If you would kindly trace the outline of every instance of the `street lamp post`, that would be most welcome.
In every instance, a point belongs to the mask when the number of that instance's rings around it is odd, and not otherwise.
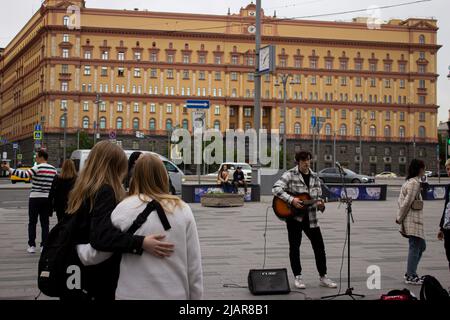
[[[97,140],[98,133],[99,111],[99,107],[102,102],[100,94],[97,93],[96,98],[97,99],[93,102],[96,104],[96,118],[94,122],[94,145],[96,144]]]
[[[67,108],[65,105],[63,111],[64,111],[63,115],[64,119],[64,129],[63,127],[64,133],[64,138],[63,155],[63,161],[66,160],[66,156],[67,148],[66,149],[67,141]]]
[[[362,125],[367,122],[365,122],[365,118],[361,117],[361,115],[358,115],[356,121],[356,125],[360,126],[359,127],[359,174],[362,174],[362,166],[363,162],[362,161],[363,157],[362,148],[362,130],[363,132]]]
[[[283,86],[283,111],[284,109],[283,116],[283,120],[284,126],[282,135],[283,139],[283,169],[287,171],[287,144],[286,140],[287,118],[287,88],[286,90],[287,84],[287,80],[293,75],[289,74],[281,74],[280,77],[281,82]],[[275,86],[278,87],[280,86],[277,79]],[[291,84],[293,84],[292,81]]]

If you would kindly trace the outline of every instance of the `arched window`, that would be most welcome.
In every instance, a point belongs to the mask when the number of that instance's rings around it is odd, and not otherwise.
[[[63,19],[63,25],[65,26],[69,26],[70,20],[69,16],[64,16]]]
[[[101,117],[99,123],[100,130],[101,129],[106,129],[106,119],[105,117]]]
[[[389,125],[386,125],[384,128],[384,136],[386,137],[390,137],[391,135],[391,129]]]
[[[376,129],[375,125],[371,125],[369,129],[369,134],[371,137],[375,137],[376,135]]]
[[[355,136],[361,136],[361,128],[359,125],[355,127]]]
[[[419,128],[419,137],[421,138],[425,138],[426,136],[426,132],[425,127],[421,126]]]
[[[400,126],[399,131],[399,136],[400,138],[404,138],[405,136],[405,128],[404,126]]]
[[[167,119],[166,122],[166,130],[172,130],[172,121],[171,119]]]
[[[424,35],[420,35],[419,38],[419,44],[425,44],[425,36]]]
[[[66,126],[66,116],[64,115],[63,114],[60,118],[60,126],[61,128],[65,128]]]
[[[183,129],[184,129],[188,130],[189,128],[189,121],[186,119],[185,119],[182,121],[182,125]]]
[[[285,132],[285,127],[284,122],[281,122],[279,126],[279,132],[282,134],[286,133]]]
[[[153,118],[151,118],[149,122],[149,130],[156,130],[156,120]]]
[[[88,129],[89,127],[89,117],[83,117],[82,126],[84,129]]]
[[[219,120],[215,120],[214,123],[214,128],[215,130],[219,130],[220,132],[220,121]]]
[[[139,120],[138,118],[134,118],[133,121],[133,130],[139,130]]]
[[[342,136],[346,136],[347,134],[347,126],[344,124],[342,124],[340,128],[340,135]]]
[[[332,129],[330,124],[326,124],[325,127],[325,134],[327,135],[331,135],[331,133]]]
[[[294,133],[298,135],[301,134],[301,127],[300,123],[296,122],[298,123],[295,123],[294,128]]]
[[[120,116],[118,119],[117,117],[116,124],[116,129],[123,129],[123,120]]]

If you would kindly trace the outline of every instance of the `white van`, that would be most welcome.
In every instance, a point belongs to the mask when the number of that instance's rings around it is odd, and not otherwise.
[[[177,194],[181,194],[181,190],[182,184],[184,180],[184,172],[180,169],[172,162],[165,157],[156,153],[148,151],[136,150],[124,150],[128,160],[133,152],[141,152],[145,154],[152,154],[158,156],[162,161],[168,172],[176,193]],[[78,173],[84,166],[87,158],[91,150],[74,150],[71,155],[71,160],[73,160]]]

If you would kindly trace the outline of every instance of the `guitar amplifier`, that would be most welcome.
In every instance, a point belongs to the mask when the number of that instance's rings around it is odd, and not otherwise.
[[[287,269],[262,269],[258,270],[252,269],[249,271],[248,278],[248,286],[251,293],[255,295],[266,295],[283,294],[287,294],[291,292],[290,288],[287,273]]]

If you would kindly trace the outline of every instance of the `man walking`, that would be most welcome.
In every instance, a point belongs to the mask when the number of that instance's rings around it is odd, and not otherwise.
[[[36,253],[36,244],[35,240],[36,236],[36,227],[39,216],[42,231],[41,246],[41,252],[47,238],[49,231],[49,218],[52,214],[52,206],[49,199],[49,194],[53,180],[57,173],[56,168],[47,163],[48,157],[48,153],[42,149],[37,152],[36,159],[37,165],[28,170],[13,169],[7,164],[3,164],[2,168],[9,171],[11,175],[15,175],[21,178],[32,178],[32,186],[29,201],[29,213],[28,236],[28,246],[27,253]]]

